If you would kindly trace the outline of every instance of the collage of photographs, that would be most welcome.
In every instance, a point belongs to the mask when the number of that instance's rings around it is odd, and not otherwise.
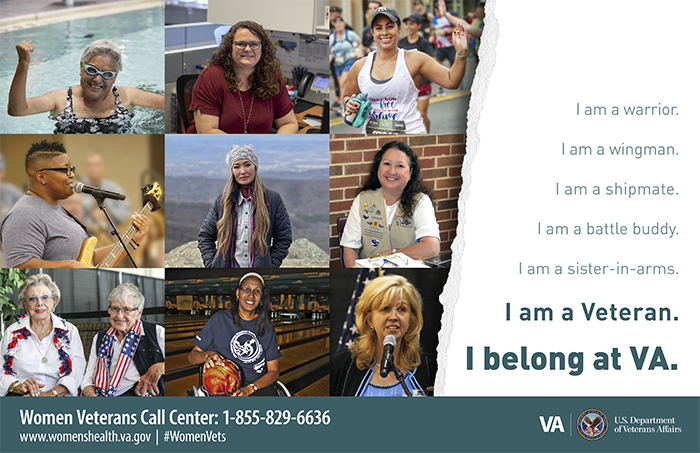
[[[121,0],[5,0],[0,18],[0,318],[1,396],[431,396],[435,393],[438,341],[443,311],[440,299],[451,266],[451,246],[456,237],[469,104],[487,3],[479,0]]]

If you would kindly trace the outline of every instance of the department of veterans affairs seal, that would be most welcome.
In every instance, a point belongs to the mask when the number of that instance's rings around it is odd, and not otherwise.
[[[595,409],[588,409],[579,416],[577,422],[577,430],[584,439],[591,441],[599,440],[607,433],[608,427],[608,419],[602,411]]]

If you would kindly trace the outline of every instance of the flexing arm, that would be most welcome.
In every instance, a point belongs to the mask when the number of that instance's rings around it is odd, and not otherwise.
[[[31,57],[34,47],[31,41],[22,41],[15,46],[18,54],[18,61],[17,68],[10,89],[7,111],[10,116],[25,116],[52,110],[57,108],[55,100],[56,92],[47,93],[43,95],[27,99],[26,96],[26,88],[28,69],[31,61]]]

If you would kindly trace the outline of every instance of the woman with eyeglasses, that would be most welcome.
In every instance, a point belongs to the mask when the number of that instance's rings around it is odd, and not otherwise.
[[[354,200],[349,213],[347,223],[340,242],[343,249],[343,259],[345,267],[354,267],[357,258],[380,258],[401,253],[416,260],[427,258],[438,254],[440,250],[440,233],[430,195],[432,191],[423,183],[417,156],[409,146],[402,142],[395,141],[385,144],[375,156],[369,177]],[[380,259],[377,264],[379,268],[384,261]]]
[[[44,141],[31,145],[25,160],[25,168],[29,181],[28,190],[7,214],[0,227],[0,241],[5,258],[7,267],[36,268],[55,268],[86,267],[78,261],[84,241],[90,237],[85,227],[58,203],[73,195],[75,169],[62,143]],[[136,247],[149,231],[146,217],[135,212],[131,219],[137,230],[132,239]],[[92,263],[98,263],[113,249],[111,245],[95,249],[92,255]],[[124,252],[118,260],[126,256]]]
[[[294,106],[287,92],[285,83],[280,73],[281,67],[269,34],[257,23],[250,21],[241,21],[232,26],[229,32],[223,36],[221,45],[213,54],[206,67],[198,77],[192,92],[192,102],[189,108],[194,114],[194,121],[188,129],[186,133],[225,133],[229,134],[258,133],[269,134],[274,124],[278,133],[297,133],[298,125],[293,110]]]
[[[3,372],[0,376],[0,396],[61,396],[68,395],[77,396],[85,368],[85,359],[81,339],[77,328],[54,313],[61,296],[59,289],[48,274],[35,274],[27,278],[19,289],[18,298],[27,314],[6,329],[0,348],[0,353],[3,363]]]
[[[164,355],[165,329],[161,325],[141,319],[145,304],[145,298],[136,285],[129,283],[125,283],[118,286],[111,291],[108,298],[108,309],[111,327],[95,334],[91,347],[88,365],[81,386],[84,396],[164,396],[164,385],[165,359]]]
[[[258,175],[259,162],[253,145],[233,145],[226,158],[227,165],[231,170],[231,175],[221,195],[217,198],[204,221],[198,235],[198,245],[205,267],[212,268],[240,267],[247,268],[279,268],[287,254],[292,241],[292,232],[290,220],[285,206],[279,193],[267,189]]]
[[[244,379],[241,385],[231,396],[276,396],[277,392],[270,386],[276,382],[279,376],[279,360],[281,356],[274,328],[269,318],[269,290],[262,276],[253,271],[242,276],[238,283],[231,309],[217,311],[194,339],[195,346],[187,358],[192,364],[204,364],[204,371],[211,367],[224,365],[223,359],[233,361],[242,370]]]
[[[164,110],[164,96],[135,88],[115,85],[117,75],[122,69],[122,58],[121,51],[115,43],[106,39],[100,39],[89,44],[81,56],[80,67],[80,84],[53,91],[40,96],[26,98],[27,77],[29,66],[34,48],[32,41],[22,41],[16,45],[19,60],[9,93],[8,114],[12,116],[25,116],[49,111],[51,119],[57,122],[54,133],[74,133],[79,134],[132,133],[131,120],[134,115],[131,111],[133,106]]]

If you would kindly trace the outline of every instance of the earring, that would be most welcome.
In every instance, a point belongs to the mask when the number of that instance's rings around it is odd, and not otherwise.
[[[47,183],[44,181],[42,181],[42,185],[45,185]]]
[[[373,331],[374,331],[374,329],[371,325],[370,327],[370,330]]]

